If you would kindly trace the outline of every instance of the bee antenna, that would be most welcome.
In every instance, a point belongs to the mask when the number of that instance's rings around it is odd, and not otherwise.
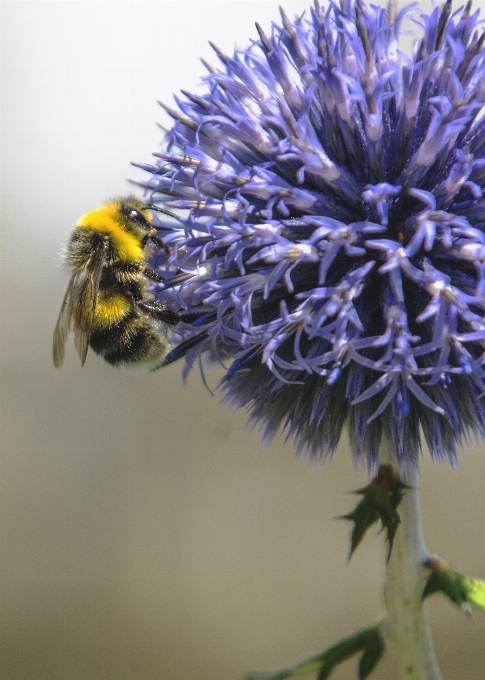
[[[158,206],[151,205],[147,205],[147,207],[151,210],[162,213],[175,219],[179,218],[176,214],[164,208],[162,208]]]

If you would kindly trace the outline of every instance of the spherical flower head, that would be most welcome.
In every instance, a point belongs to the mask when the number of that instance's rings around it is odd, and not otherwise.
[[[274,24],[269,35],[258,26],[259,39],[230,57],[214,47],[222,66],[208,69],[202,96],[184,92],[176,110],[167,109],[175,121],[156,165],[141,165],[152,175],[145,184],[151,204],[170,212],[157,221],[171,255],[159,252],[154,261],[166,280],[153,288],[155,296],[179,310],[200,315],[194,323],[180,325],[172,339],[174,347],[166,363],[184,356],[189,367],[198,359],[219,359],[227,370],[220,384],[230,405],[248,409],[251,423],[260,427],[269,439],[282,428],[301,450],[316,458],[333,454],[346,424],[353,454],[375,468],[381,444],[392,446],[402,466],[418,462],[423,434],[433,458],[455,461],[457,445],[471,433],[485,435],[485,116],[485,37],[471,4],[454,12],[449,2],[416,20],[423,30],[410,58],[397,45],[401,22],[410,11],[364,5],[360,0],[316,5],[292,23],[283,11],[281,25]]]

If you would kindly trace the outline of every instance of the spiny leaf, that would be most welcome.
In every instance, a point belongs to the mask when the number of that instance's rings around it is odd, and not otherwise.
[[[360,659],[358,668],[359,672],[358,676],[358,680],[365,680],[375,668],[382,657],[385,649],[384,641],[378,629],[373,637],[369,637],[368,643]]]
[[[322,652],[292,666],[274,671],[253,671],[246,676],[248,680],[282,680],[294,676],[301,676],[317,671],[317,680],[327,680],[336,666],[362,651],[359,663],[358,680],[365,680],[381,658],[385,647],[381,631],[382,621],[358,631],[342,639]]]
[[[485,610],[485,581],[480,579],[473,579],[452,569],[449,564],[437,557],[433,557],[425,562],[425,565],[431,572],[426,582],[423,594],[423,599],[428,596],[438,592],[445,594],[450,600],[459,606],[464,607],[470,605]]]
[[[369,485],[354,492],[364,497],[357,505],[352,512],[340,518],[350,520],[354,524],[351,536],[351,546],[349,560],[363,538],[367,530],[380,519],[383,528],[386,532],[389,548],[387,559],[389,559],[395,535],[400,519],[397,509],[403,498],[405,491],[408,487],[400,478],[391,465],[381,465],[376,476]]]

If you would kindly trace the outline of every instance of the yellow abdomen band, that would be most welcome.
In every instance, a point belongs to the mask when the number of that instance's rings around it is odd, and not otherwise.
[[[110,327],[122,321],[127,316],[131,309],[131,304],[129,300],[121,295],[107,296],[106,297],[102,294],[98,294],[95,313],[94,326],[99,329]]]

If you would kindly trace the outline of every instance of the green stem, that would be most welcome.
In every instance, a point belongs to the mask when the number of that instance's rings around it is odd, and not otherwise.
[[[423,606],[422,597],[426,574],[422,563],[430,557],[425,547],[422,533],[418,486],[419,478],[413,467],[403,480],[409,486],[398,509],[401,521],[397,529],[391,555],[386,567],[384,589],[384,597],[388,615],[386,636],[395,651],[402,680],[442,680]],[[396,468],[395,460],[390,463]]]

